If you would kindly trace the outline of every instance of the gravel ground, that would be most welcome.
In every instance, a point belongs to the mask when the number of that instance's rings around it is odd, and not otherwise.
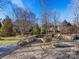
[[[2,58],[3,59],[79,59],[79,48],[74,47],[70,47],[66,48],[68,47],[64,48],[56,48],[50,45],[46,45],[48,46],[38,46],[30,47],[26,47],[18,49],[10,54]]]

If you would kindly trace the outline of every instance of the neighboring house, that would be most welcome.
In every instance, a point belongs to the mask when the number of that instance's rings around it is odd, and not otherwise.
[[[79,28],[74,25],[73,25],[65,20],[62,24],[58,25],[57,29],[58,27],[58,31],[60,31],[62,33],[72,33],[70,34],[74,33],[78,33],[77,32],[79,29]]]
[[[57,31],[67,30],[68,27],[72,26],[70,23],[65,20],[59,25],[58,25],[57,29],[59,30]]]
[[[47,32],[53,32],[57,31],[57,26],[56,26],[52,24],[53,25],[49,24],[47,27]]]

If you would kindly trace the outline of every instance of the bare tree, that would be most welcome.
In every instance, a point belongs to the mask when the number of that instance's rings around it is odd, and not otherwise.
[[[79,26],[78,23],[79,25],[79,0],[71,0],[71,4],[70,5],[72,13],[74,16],[75,17],[74,22],[76,25],[77,26]]]
[[[57,11],[55,10],[50,10],[48,6],[48,0],[40,0],[40,3],[42,7],[42,13],[40,14],[42,14],[41,18],[42,17],[41,21],[42,19],[42,23],[46,23],[47,25],[46,26],[50,25],[51,24],[55,25],[54,26],[55,29],[58,22],[59,16],[59,15]]]
[[[34,23],[35,18],[35,14],[30,11],[31,10],[27,11],[27,9],[23,9],[19,7],[18,8],[15,4],[15,8],[14,6],[12,7],[14,11],[15,15],[17,15],[16,18],[17,16],[16,20],[17,19],[14,24],[14,25],[18,26],[21,33],[22,34],[26,33],[27,31],[29,34],[29,31],[33,25]]]
[[[15,20],[17,21],[13,22],[13,31],[14,29],[15,33],[20,32],[20,34],[25,35],[23,34],[29,33],[30,30],[32,26],[32,24],[30,23],[33,23],[28,20]],[[19,31],[16,31],[17,30]]]
[[[35,14],[28,9],[29,8],[24,8],[24,9],[20,7],[19,7],[11,2],[11,0],[0,0],[0,10],[1,8],[4,12],[6,10],[5,7],[6,9],[8,5],[12,10],[10,16],[11,14],[14,18],[15,16],[15,19],[27,19],[31,21],[34,21],[35,17]]]
[[[24,8],[19,7],[11,2],[11,0],[0,0],[0,10],[1,8],[4,12],[5,10],[5,6],[9,5],[12,10],[10,16],[11,14],[12,18],[16,19],[15,23],[13,23],[14,27],[17,26],[15,27],[20,27],[21,29],[21,33],[23,34],[26,30],[27,32],[27,28],[29,32],[29,29],[33,26],[35,19],[35,14],[26,8],[22,9]],[[7,8],[7,7],[6,6],[6,8]],[[20,29],[19,28],[19,30],[20,30]]]
[[[79,26],[79,0],[71,0],[70,9],[71,7],[72,13],[74,16],[74,21],[73,21],[76,26],[77,26],[76,31],[77,34],[78,32],[78,30],[77,30]]]
[[[29,10],[25,8],[24,9],[12,4],[13,3],[9,4],[13,7],[12,8],[17,20],[15,22],[19,25],[17,25],[20,29],[21,34],[23,34],[27,32],[29,33],[29,30],[32,28],[35,21],[35,14]],[[17,21],[19,22],[16,22]]]
[[[57,26],[59,23],[60,16],[58,12],[55,10],[54,10],[49,13],[51,14],[50,17],[51,21],[54,26],[54,32],[58,31],[57,30]]]

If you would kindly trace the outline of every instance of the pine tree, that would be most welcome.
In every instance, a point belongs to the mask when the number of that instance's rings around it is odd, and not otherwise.
[[[6,36],[13,34],[12,33],[12,24],[11,20],[7,15],[5,19],[4,19],[2,23],[3,23],[3,25],[1,29],[1,35]]]
[[[42,24],[41,30],[41,34],[45,34],[46,32],[46,28],[47,30],[46,26],[47,28],[47,21],[45,19]]]
[[[35,34],[39,34],[40,33],[40,29],[37,23],[36,23],[33,28],[33,33]]]

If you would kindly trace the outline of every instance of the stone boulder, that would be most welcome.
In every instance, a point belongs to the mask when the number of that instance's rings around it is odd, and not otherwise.
[[[41,40],[43,43],[47,43],[52,41],[52,37],[50,36],[44,36]]]
[[[21,40],[17,43],[17,45],[22,47],[27,45],[28,44],[32,43],[32,42],[36,41],[36,37],[34,36],[30,36],[26,38]]]
[[[59,40],[71,41],[73,40],[71,35],[67,35],[61,34],[55,34],[57,35],[53,36]]]
[[[27,41],[23,40],[21,40],[17,42],[17,45],[21,47],[25,46],[26,44],[27,46]]]
[[[33,36],[29,36],[26,40],[26,42],[31,43],[37,40],[36,36],[34,34]]]
[[[75,40],[79,40],[79,34],[72,34],[72,39]]]

